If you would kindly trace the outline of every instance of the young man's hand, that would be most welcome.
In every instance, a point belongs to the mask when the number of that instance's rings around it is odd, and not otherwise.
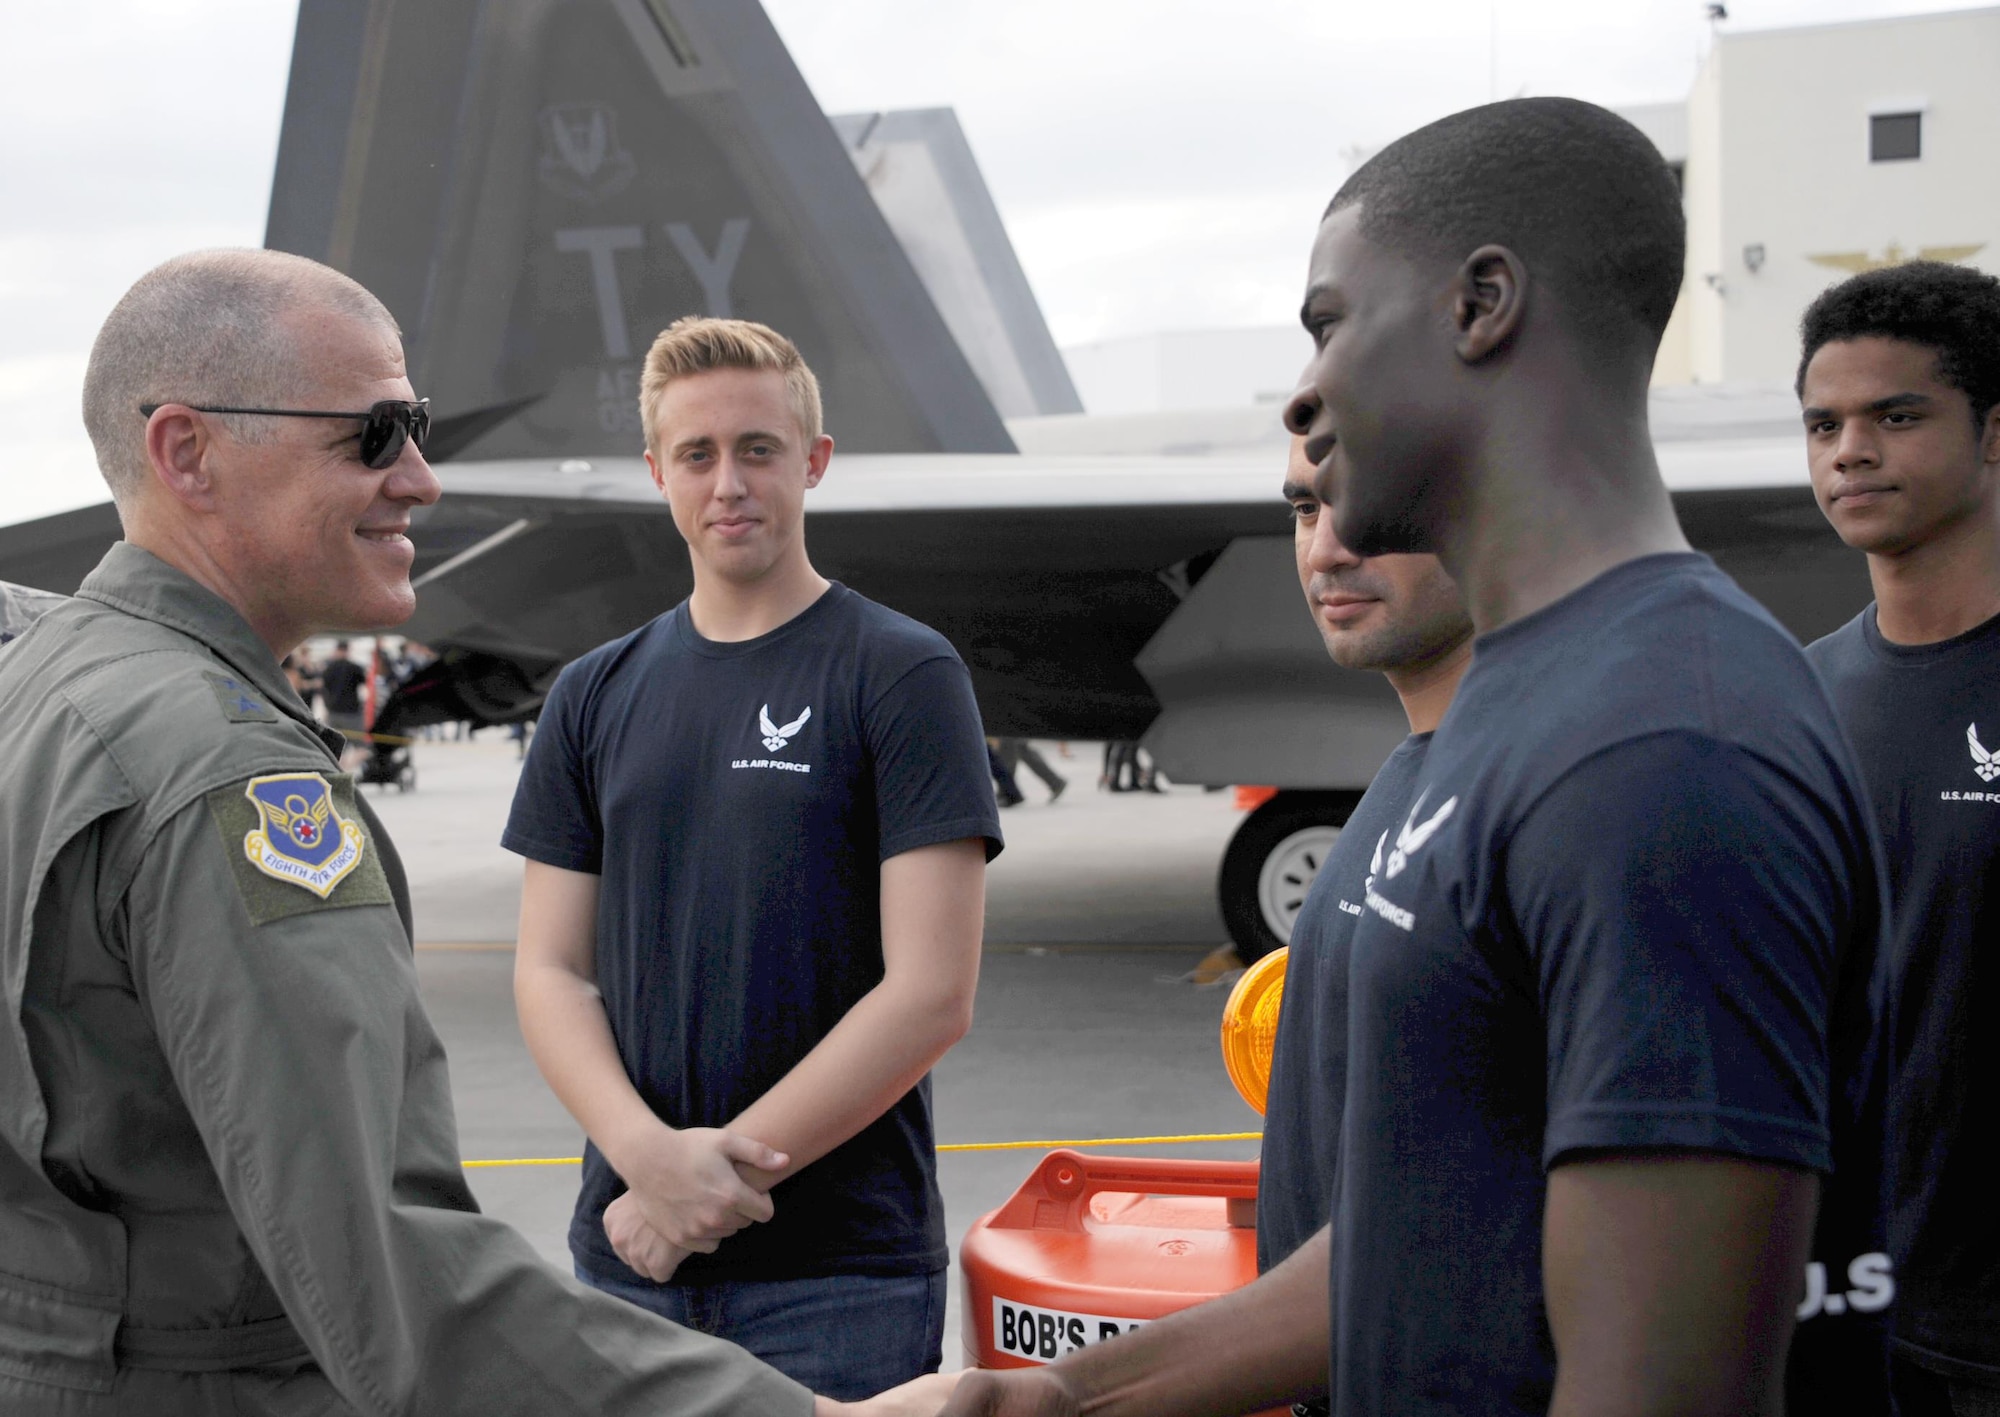
[[[1000,1371],[968,1371],[941,1417],[1079,1417],[1082,1403],[1059,1372],[1048,1367]]]
[[[739,1164],[765,1171],[781,1171],[789,1158],[750,1137],[719,1129],[701,1128],[677,1130],[661,1127],[641,1147],[623,1149],[626,1169],[620,1168],[641,1219],[665,1241],[686,1251],[713,1253],[719,1242],[750,1224],[769,1220],[775,1211],[769,1196],[749,1185],[736,1170]]]
[[[860,1402],[842,1403],[821,1397],[815,1400],[814,1417],[937,1417],[965,1373],[926,1375]]]
[[[607,1205],[603,1219],[603,1228],[618,1258],[635,1272],[656,1283],[667,1283],[690,1251],[672,1243],[646,1222],[632,1193],[628,1191]]]

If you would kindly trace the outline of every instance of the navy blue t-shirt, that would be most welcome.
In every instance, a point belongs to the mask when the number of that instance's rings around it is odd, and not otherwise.
[[[1889,1127],[1895,1179],[1890,1235],[1899,1293],[1892,1322],[1898,1346],[1924,1366],[1991,1385],[2000,1382],[2000,1208],[1993,1192],[2000,1173],[2000,757],[2000,616],[1938,644],[1903,646],[1882,639],[1872,605],[1847,626],[1809,647],[1866,777],[1887,859],[1897,1021]]]
[[[1476,642],[1474,660],[1430,747],[1414,800],[1388,838],[1351,941],[1348,1086],[1337,1182],[1333,1268],[1335,1411],[1348,1414],[1546,1413],[1556,1368],[1542,1290],[1541,1235],[1548,1170],[1599,1150],[1694,1149],[1828,1172],[1788,1379],[1792,1412],[1887,1412],[1885,1309],[1894,1292],[1883,1240],[1880,866],[1860,780],[1825,694],[1794,640],[1703,556],[1678,554],[1639,558]]]
[[[966,670],[944,637],[837,584],[794,620],[752,641],[712,642],[696,633],[685,604],[566,667],[546,701],[502,844],[534,861],[601,876],[596,935],[596,975],[626,1074],[654,1111],[674,1128],[725,1126],[785,1076],[884,975],[879,909],[879,864],[903,851],[981,836],[994,856],[1002,844],[980,719]],[[773,1190],[775,1216],[682,1263],[674,1283],[933,1273],[947,1264],[927,1077],[871,1125]],[[579,1265],[596,1277],[646,1283],[617,1258],[602,1230],[603,1209],[626,1188],[594,1146],[588,1146],[569,1240]]]
[[[1430,733],[1407,737],[1385,761],[1340,832],[1320,868],[1294,924],[1288,951],[1266,1106],[1257,1216],[1258,1263],[1262,1273],[1282,1262],[1329,1222],[1346,1082],[1349,945],[1374,858],[1408,806],[1429,745]]]

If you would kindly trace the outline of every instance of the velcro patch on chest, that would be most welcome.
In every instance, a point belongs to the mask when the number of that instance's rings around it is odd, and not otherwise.
[[[354,805],[352,779],[343,775],[326,776],[308,771],[266,774],[209,793],[207,799],[249,913],[258,925],[312,910],[392,903],[388,881]]]

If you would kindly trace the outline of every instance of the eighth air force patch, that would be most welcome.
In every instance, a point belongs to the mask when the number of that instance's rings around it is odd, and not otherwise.
[[[323,901],[362,860],[367,841],[359,825],[338,815],[327,780],[315,773],[287,773],[255,777],[245,785],[244,794],[258,810],[261,823],[243,838],[243,850],[250,864],[263,874],[313,892]]]

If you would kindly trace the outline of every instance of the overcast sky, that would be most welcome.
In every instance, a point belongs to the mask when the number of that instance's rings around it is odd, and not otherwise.
[[[1569,94],[1615,105],[1683,98],[1709,31],[1700,0],[1006,0],[767,0],[767,8],[828,112],[941,105],[956,108],[1060,345],[1137,333],[1290,320],[1314,219],[1354,157],[1423,122],[1496,95]],[[129,282],[166,256],[201,246],[261,243],[297,6],[280,0],[106,0],[54,6],[19,1],[0,6],[0,49],[10,60],[0,95],[0,524],[103,499],[77,412],[82,371],[95,327]],[[1729,28],[1744,29],[1973,7],[1948,0],[1731,0]]]

